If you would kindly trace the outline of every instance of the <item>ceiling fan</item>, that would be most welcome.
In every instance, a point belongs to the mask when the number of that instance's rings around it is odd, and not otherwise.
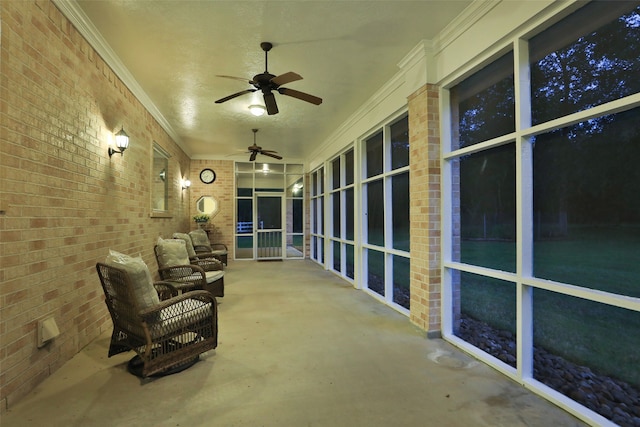
[[[264,100],[268,115],[273,115],[279,112],[275,98],[274,91],[284,95],[299,99],[319,106],[322,102],[321,98],[299,91],[287,88],[281,87],[282,85],[303,79],[301,76],[293,72],[289,72],[276,76],[268,72],[268,53],[273,46],[271,42],[262,42],[260,46],[265,53],[265,69],[264,73],[255,75],[252,80],[231,76],[219,75],[218,77],[230,78],[238,80],[245,81],[254,86],[254,88],[244,90],[225,97],[214,102],[220,104],[245,94],[255,92],[259,90],[263,93]]]
[[[248,151],[251,153],[249,161],[254,161],[259,153],[260,154],[274,158],[280,160],[282,159],[282,157],[274,153],[278,152],[271,150],[264,150],[256,144],[256,135],[259,129],[252,129],[254,136],[254,141],[253,145],[248,147]]]

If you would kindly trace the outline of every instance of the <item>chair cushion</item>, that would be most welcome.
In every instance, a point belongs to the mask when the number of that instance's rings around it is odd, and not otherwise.
[[[175,239],[180,239],[184,241],[185,243],[185,247],[186,247],[189,258],[195,257],[196,253],[193,246],[191,238],[188,234],[184,233],[175,233],[171,236]]]
[[[136,257],[132,257],[112,250],[110,250],[105,262],[108,265],[121,268],[128,273],[133,289],[134,298],[136,298],[138,307],[142,309],[157,305],[160,301],[156,290],[153,285],[153,280],[149,269],[140,256]]]
[[[214,270],[216,271],[209,271],[205,272],[206,280],[207,283],[210,284],[224,277],[224,272],[219,270]]]
[[[195,246],[205,246],[209,248],[210,248],[210,242],[207,234],[204,230],[200,229],[189,232],[189,236],[190,236],[194,247]]]
[[[184,241],[180,239],[165,239],[159,238],[157,243],[158,249],[158,260],[161,267],[171,267],[181,265],[189,265],[190,262],[187,250]]]
[[[211,317],[211,312],[210,303],[206,303],[195,299],[186,299],[161,310],[159,314],[159,322],[150,326],[153,338],[170,334],[183,329],[190,330],[189,326],[199,322],[205,321]]]

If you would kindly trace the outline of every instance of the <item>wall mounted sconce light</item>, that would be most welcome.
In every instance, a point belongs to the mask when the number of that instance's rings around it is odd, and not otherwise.
[[[110,157],[115,153],[119,153],[122,155],[124,151],[128,148],[129,142],[129,137],[122,127],[120,131],[115,134],[115,141],[116,149],[109,147],[108,152]]]
[[[266,111],[265,107],[261,105],[256,105],[251,105],[248,107],[251,113],[255,116],[263,116]]]
[[[182,189],[188,189],[191,185],[191,181],[187,179],[185,181],[183,178],[182,183]]]

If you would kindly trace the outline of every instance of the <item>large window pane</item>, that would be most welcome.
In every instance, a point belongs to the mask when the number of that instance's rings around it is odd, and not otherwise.
[[[354,192],[353,188],[345,190],[345,239],[350,240],[354,240]]]
[[[410,251],[410,235],[409,212],[409,173],[407,172],[392,177],[392,211],[393,247],[399,250]]]
[[[303,193],[304,183],[302,176],[292,175],[287,175],[286,180],[288,184],[286,191],[286,195],[289,197],[303,197]]]
[[[254,164],[250,162],[236,162],[236,171],[239,172],[246,172],[253,173],[254,169]]]
[[[318,232],[318,199],[313,199],[311,200],[312,222],[311,226],[312,228],[311,232],[315,234],[319,233]]]
[[[510,144],[463,157],[460,161],[460,262],[514,272],[516,267],[515,226],[516,205],[515,201],[515,147]]]
[[[345,173],[345,185],[350,185],[354,183],[354,150],[352,149],[345,153],[344,163]]]
[[[457,286],[459,293],[459,297],[456,301],[457,306],[453,308],[459,314],[454,331],[456,335],[472,344],[487,353],[514,367],[516,366],[516,289],[514,283],[465,272],[460,272],[456,275],[459,279]]]
[[[454,139],[453,148],[461,148],[513,132],[515,128],[515,110],[513,64],[513,51],[509,53],[492,63],[451,89],[452,122]]]
[[[236,251],[235,255],[237,259],[249,259],[253,258],[253,236],[252,235],[248,236],[236,236]]]
[[[637,102],[640,86],[640,1],[610,1],[575,2],[575,12],[544,22],[531,22],[544,30],[529,40],[528,49],[518,49],[518,59],[510,53],[463,81],[450,91],[451,141],[444,141],[446,164],[445,187],[450,188],[443,205],[451,215],[451,236],[445,236],[445,247],[452,247],[451,259],[472,265],[514,272],[508,281],[493,279],[494,271],[473,268],[474,274],[453,269],[445,254],[445,283],[452,290],[450,313],[454,334],[481,350],[516,368],[516,335],[524,335],[522,354],[533,359],[533,377],[540,382],[619,425],[639,425],[640,391],[640,315],[635,300],[640,297],[640,166],[640,109]],[[530,93],[520,95],[513,90],[513,64],[518,67],[525,90],[530,76]],[[518,381],[527,382],[528,366],[513,372]],[[523,113],[516,136],[514,122],[514,104]],[[472,146],[475,152],[451,157],[451,151]],[[515,224],[522,233],[516,254]],[[527,338],[530,318],[533,323],[533,344]],[[594,419],[586,412],[572,406],[588,422]],[[534,381],[531,386],[545,394],[547,389]],[[516,175],[516,153],[523,154],[518,159],[520,177]],[[516,34],[507,41],[522,46]],[[516,209],[515,194],[525,210]],[[521,286],[525,297],[515,298]],[[626,309],[612,305],[624,301]],[[588,117],[577,124],[575,116]],[[507,141],[501,148],[487,148]],[[496,144],[474,145],[488,140]],[[622,294],[619,299],[605,293]]]
[[[287,258],[294,258],[298,257],[303,258],[304,256],[304,235],[295,235],[287,234]]]
[[[640,79],[638,75],[640,68],[640,6],[635,2],[596,1],[589,4],[543,32],[530,41],[531,61],[532,121],[536,124],[602,104],[640,91]]]
[[[311,192],[311,196],[315,196],[318,195],[319,191],[318,182],[318,172],[314,172],[312,175],[312,181]]]
[[[383,132],[381,131],[366,140],[366,177],[368,178],[383,173]]]
[[[320,210],[319,214],[318,233],[319,234],[324,234],[324,197],[319,197],[319,206]]]
[[[317,247],[317,243],[318,239],[317,236],[312,236],[311,238],[310,255],[312,259],[317,260],[318,260]]]
[[[251,197],[253,194],[253,174],[241,173],[237,173],[236,177],[237,197]]]
[[[393,302],[400,305],[406,309],[410,309],[410,259],[405,257],[397,256],[393,256]]]
[[[341,253],[340,246],[341,248],[340,242],[336,241],[333,241],[333,270],[338,271],[336,272],[341,272]]]
[[[370,182],[366,185],[367,199],[367,241],[368,243],[380,246],[384,246],[384,211],[383,182],[382,180],[375,180],[377,181]]]
[[[287,223],[291,222],[291,229],[293,233],[302,233],[303,231],[304,214],[303,203],[303,199],[294,199],[290,202],[292,203],[292,217],[289,222],[289,218],[287,219]]]
[[[385,253],[373,250],[366,250],[367,268],[368,272],[367,279],[367,287],[371,290],[383,296],[385,295],[385,265],[384,261]]]
[[[345,244],[346,254],[346,268],[345,275],[353,280],[354,276],[354,246],[349,244]]]
[[[340,187],[341,186],[340,177],[340,159],[339,157],[332,161],[332,189],[336,189]]]
[[[280,197],[260,196],[257,200],[258,220],[258,229],[264,230],[275,229],[282,229],[282,201]]]
[[[286,172],[289,174],[302,174],[304,170],[304,165],[300,164],[286,164]]]
[[[633,407],[638,405],[640,393],[640,332],[640,313],[544,290],[536,289],[534,295],[534,378],[621,425],[635,425],[630,421],[635,416]]]
[[[340,192],[336,192],[332,194],[333,214],[333,237],[341,237],[341,209],[340,196]]]
[[[317,262],[322,263],[324,262],[323,249],[323,240],[322,238],[317,236],[313,236],[312,239],[311,251],[312,255],[312,259],[316,260]]]
[[[237,218],[236,233],[241,234],[247,233],[249,234],[253,233],[253,203],[252,199],[237,199]]]
[[[285,175],[273,172],[273,170],[269,170],[267,173],[263,172],[259,172],[255,174],[255,191],[270,192],[283,192],[285,187],[285,183],[284,179]]]
[[[640,298],[640,261],[640,168],[637,163],[640,158],[640,107],[629,111],[587,121],[538,136],[534,147],[534,234],[536,239],[534,247],[534,274],[539,277]]]
[[[407,116],[395,123],[390,126],[391,142],[391,157],[392,169],[404,167],[409,165],[409,139],[408,118]]]

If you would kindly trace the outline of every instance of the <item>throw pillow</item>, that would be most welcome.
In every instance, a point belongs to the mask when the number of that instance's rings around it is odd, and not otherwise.
[[[105,262],[106,264],[124,269],[128,274],[132,284],[134,297],[137,301],[138,307],[142,309],[157,305],[160,301],[157,293],[153,285],[153,280],[149,269],[140,256],[136,257],[132,257],[113,250],[110,250]]]
[[[159,262],[162,267],[169,267],[181,265],[189,265],[190,261],[184,241],[180,239],[165,239],[159,238],[157,243],[158,249],[158,254]]]
[[[182,239],[185,243],[185,244],[189,258],[195,257],[196,255],[191,238],[188,234],[184,233],[174,233],[172,237],[175,239]]]
[[[194,246],[205,246],[209,248],[210,246],[210,242],[207,233],[203,230],[199,229],[190,232],[189,235],[191,238]]]

